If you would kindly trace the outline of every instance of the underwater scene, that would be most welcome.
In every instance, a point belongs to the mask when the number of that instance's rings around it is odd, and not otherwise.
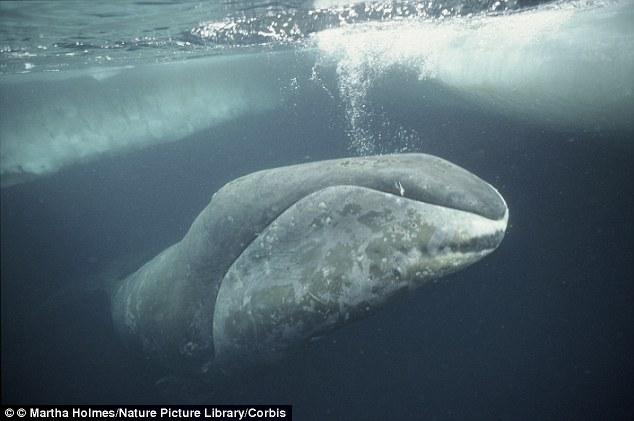
[[[437,420],[634,419],[634,0],[407,0],[399,1],[301,0],[135,1],[0,1],[0,154],[1,392],[3,405],[134,405],[289,404],[297,420]]]

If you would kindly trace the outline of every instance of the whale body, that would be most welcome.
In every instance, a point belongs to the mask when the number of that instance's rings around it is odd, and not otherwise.
[[[475,175],[442,159],[425,154],[400,154],[323,161],[260,171],[231,181],[213,195],[210,203],[195,220],[184,238],[155,257],[115,286],[112,302],[112,316],[115,329],[128,345],[178,373],[202,377],[239,371],[254,366],[274,362],[330,331],[374,312],[395,296],[448,274],[461,270],[495,250],[504,237],[509,211],[499,192]]]

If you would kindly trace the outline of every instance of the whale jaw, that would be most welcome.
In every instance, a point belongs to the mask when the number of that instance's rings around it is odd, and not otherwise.
[[[231,266],[222,282],[216,304],[213,322],[215,364],[226,370],[239,369],[259,364],[275,362],[315,338],[355,320],[364,318],[404,292],[462,269],[478,261],[495,250],[503,239],[508,219],[508,211],[502,219],[494,220],[469,212],[410,199],[397,195],[357,186],[333,186],[318,191],[295,203],[270,224]]]

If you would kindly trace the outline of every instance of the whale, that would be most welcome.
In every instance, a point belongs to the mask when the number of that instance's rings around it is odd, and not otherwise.
[[[504,238],[509,214],[506,203],[496,189],[472,173],[439,157],[423,154],[392,154],[320,161],[258,171],[233,180],[216,192],[180,241],[166,249],[112,287],[111,315],[115,330],[125,345],[176,374],[202,378],[211,378],[276,363],[336,329],[369,316],[407,292],[465,268],[493,252]]]

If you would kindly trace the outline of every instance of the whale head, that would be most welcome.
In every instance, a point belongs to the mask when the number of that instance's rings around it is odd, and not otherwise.
[[[276,361],[298,347],[341,326],[370,314],[404,292],[467,267],[495,250],[504,237],[508,216],[504,201],[491,186],[453,165],[442,165],[448,184],[442,187],[421,176],[421,171],[439,171],[437,158],[418,156],[405,164],[397,157],[382,158],[395,161],[390,165],[378,165],[380,158],[363,170],[371,180],[363,184],[335,185],[316,189],[288,207],[268,225],[231,265],[221,284],[215,307],[213,330],[216,363],[225,368],[246,367],[257,363]]]
[[[508,207],[495,189],[471,173],[440,158],[421,154],[402,154],[323,161],[262,171],[236,179],[217,192],[181,242],[166,250],[124,281],[113,302],[114,321],[124,336],[135,337],[145,352],[172,366],[192,368],[200,373],[219,370],[229,372],[276,361],[328,332],[373,313],[403,293],[471,265],[495,250],[503,239],[508,219]]]

